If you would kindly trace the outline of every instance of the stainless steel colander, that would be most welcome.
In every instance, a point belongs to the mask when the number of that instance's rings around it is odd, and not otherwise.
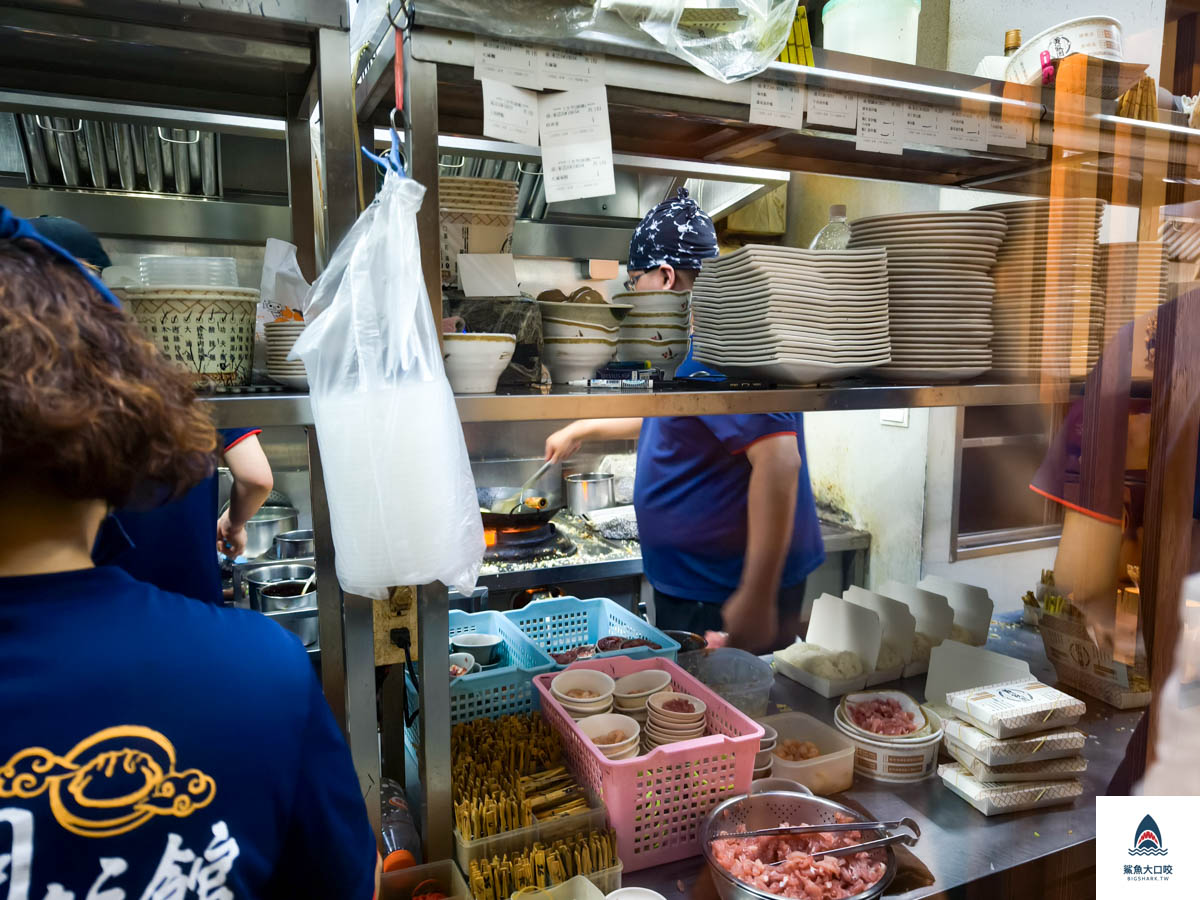
[[[737,880],[716,861],[711,845],[712,836],[736,830],[740,824],[751,830],[778,827],[781,823],[832,824],[837,822],[839,814],[858,821],[866,821],[859,812],[825,798],[786,792],[768,792],[759,794],[737,796],[721,803],[710,812],[700,831],[700,842],[718,893],[723,900],[778,900],[778,896],[757,889]],[[884,849],[886,864],[884,875],[872,887],[847,900],[866,900],[880,896],[895,876],[897,866],[894,851],[889,847]],[[881,831],[863,837],[884,836]]]

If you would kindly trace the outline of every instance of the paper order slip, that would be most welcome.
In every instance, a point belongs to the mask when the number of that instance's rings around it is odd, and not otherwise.
[[[539,111],[544,181],[547,203],[615,194],[615,183],[606,91],[602,84],[542,96],[539,101]]]

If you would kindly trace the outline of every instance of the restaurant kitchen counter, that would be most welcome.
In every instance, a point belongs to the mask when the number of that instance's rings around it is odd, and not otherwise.
[[[1102,794],[1120,765],[1133,732],[1145,711],[1116,709],[1083,694],[1088,710],[1078,727],[1089,735],[1083,752],[1089,763],[1083,778],[1084,794],[1071,805],[986,817],[944,786],[937,776],[912,784],[886,784],[856,775],[852,789],[831,798],[862,807],[880,821],[911,817],[919,823],[922,838],[912,851],[934,876],[933,885],[884,896],[910,900],[934,897],[1006,897],[1069,898],[1089,895],[1094,891],[1095,841],[1095,796]],[[698,857],[625,875],[623,885],[654,888],[670,900],[683,896],[705,900],[717,897],[703,859]],[[1056,680],[1036,629],[1010,621],[993,621],[986,648],[1028,661],[1034,676],[1052,685]],[[780,712],[792,709],[809,713],[832,725],[837,700],[825,698],[777,674],[770,699]],[[889,684],[923,701],[925,675]]]
[[[576,552],[569,556],[528,561],[484,561],[477,584],[495,592],[509,591],[579,582],[641,576],[643,570],[640,543],[636,540],[608,540],[594,533],[586,520],[563,511],[552,520],[557,529],[575,544]],[[827,554],[864,552],[870,545],[870,534],[822,521],[821,530]]]

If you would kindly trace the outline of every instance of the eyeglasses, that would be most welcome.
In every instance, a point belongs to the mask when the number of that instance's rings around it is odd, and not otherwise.
[[[636,291],[639,280],[652,272],[656,271],[661,266],[657,266],[642,272],[627,279],[624,283],[625,291]]]

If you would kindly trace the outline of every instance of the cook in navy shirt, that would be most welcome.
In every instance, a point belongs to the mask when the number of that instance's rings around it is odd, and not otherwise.
[[[144,481],[177,496],[211,473],[216,440],[187,378],[137,336],[136,327],[102,286],[68,255],[0,208],[0,457],[0,731],[0,882],[7,897],[34,900],[296,898],[370,900],[376,890],[376,846],[351,760],[305,654],[296,638],[259,614],[207,604],[140,582],[118,568],[92,565],[90,551],[106,509],[126,505]]]
[[[589,440],[639,438],[634,498],[645,575],[655,590],[656,622],[660,627],[698,632],[726,630],[732,644],[757,651],[793,641],[798,626],[806,578],[825,558],[805,457],[801,413],[577,421],[547,438],[546,457],[557,461],[569,457]],[[712,220],[681,189],[677,197],[660,204],[642,220],[631,239],[627,287],[631,290],[690,290],[703,259],[718,255]]]

